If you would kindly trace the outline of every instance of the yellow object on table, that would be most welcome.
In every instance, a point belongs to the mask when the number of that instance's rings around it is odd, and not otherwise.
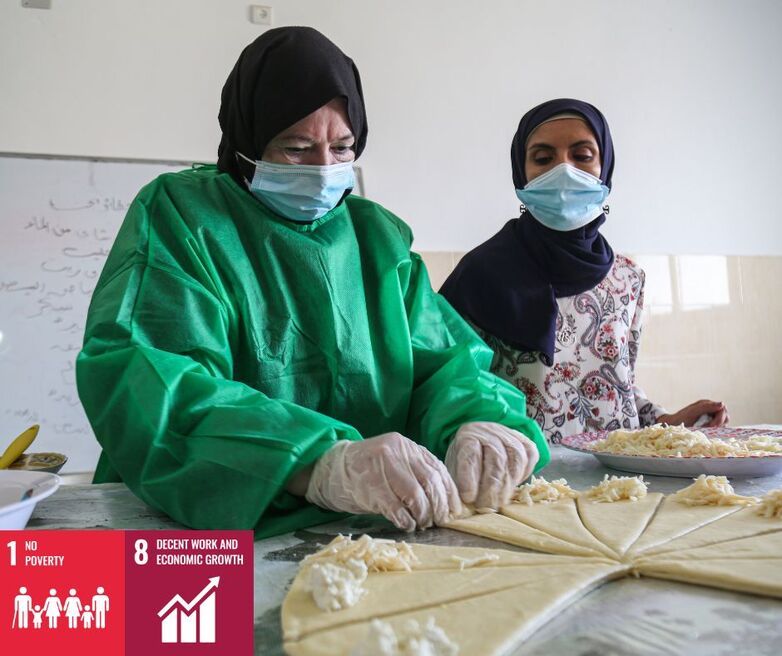
[[[34,424],[15,438],[0,457],[0,469],[6,469],[15,461],[19,458],[32,443],[38,434],[40,427],[38,424]]]

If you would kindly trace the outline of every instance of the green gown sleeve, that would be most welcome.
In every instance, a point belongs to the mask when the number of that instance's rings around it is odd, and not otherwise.
[[[540,455],[536,471],[546,466],[551,458],[546,440],[537,423],[526,415],[526,399],[522,392],[489,371],[493,353],[441,295],[432,290],[425,267],[417,254],[412,253],[409,284],[405,301],[408,313],[414,361],[414,386],[408,418],[407,435],[443,459],[451,438],[462,424],[474,421],[496,422],[520,432],[536,443]]]
[[[362,439],[354,427],[290,402],[272,399],[245,384],[230,379],[234,365],[231,346],[230,307],[185,272],[163,261],[150,262],[142,241],[148,223],[144,204],[134,202],[92,299],[83,348],[77,360],[77,382],[81,399],[103,451],[95,482],[122,479],[138,497],[187,526],[198,528],[255,528],[259,538],[341,517],[280,491],[294,472],[313,463],[338,439]]]

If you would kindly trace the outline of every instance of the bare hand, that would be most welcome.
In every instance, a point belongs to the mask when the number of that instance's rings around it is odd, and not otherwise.
[[[673,414],[662,415],[657,418],[658,423],[665,423],[671,425],[678,425],[682,424],[687,427],[692,427],[699,418],[703,415],[710,415],[710,420],[702,427],[717,427],[725,425],[729,422],[729,416],[727,408],[723,402],[707,400],[700,400],[686,406]]]

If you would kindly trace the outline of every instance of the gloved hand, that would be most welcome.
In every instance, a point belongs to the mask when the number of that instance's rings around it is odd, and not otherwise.
[[[463,501],[479,508],[497,509],[509,503],[515,488],[529,477],[538,461],[539,455],[536,444],[520,433],[495,422],[472,422],[463,425],[459,428],[446,453],[445,463],[455,482]]]
[[[435,523],[445,523],[451,513],[461,513],[462,509],[457,489],[444,465],[428,450],[398,433],[387,433],[361,441],[339,441],[324,454],[314,466],[305,497],[310,502],[322,507],[344,512],[382,514],[401,529],[411,531],[417,527],[426,528]]]

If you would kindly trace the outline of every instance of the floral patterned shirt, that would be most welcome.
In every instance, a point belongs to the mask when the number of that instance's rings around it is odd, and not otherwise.
[[[614,264],[605,279],[594,288],[578,295],[557,299],[558,307],[553,367],[546,366],[537,352],[517,351],[499,339],[473,326],[495,353],[491,371],[512,383],[526,395],[528,415],[537,421],[549,441],[556,443],[566,436],[592,430],[633,429],[655,423],[656,418],[665,412],[661,407],[650,402],[635,384],[635,365],[641,333],[645,274],[641,268],[626,256],[616,255]]]

